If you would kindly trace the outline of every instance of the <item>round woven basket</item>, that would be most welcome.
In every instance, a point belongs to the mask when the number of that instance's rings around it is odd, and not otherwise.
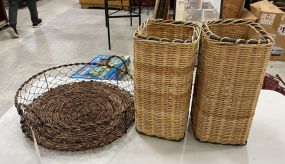
[[[24,82],[17,92],[15,98],[15,105],[21,118],[21,127],[23,132],[32,140],[46,148],[67,151],[75,151],[92,149],[102,147],[113,142],[125,134],[134,121],[134,112],[133,85],[132,78],[128,73],[126,68],[124,71],[116,66],[111,66],[108,64],[110,60],[117,58],[125,64],[121,67],[127,68],[126,64],[120,57],[111,56],[105,64],[91,63],[78,63],[54,67],[43,71],[33,76],[28,81]],[[78,77],[78,74],[88,68],[99,70],[97,74]],[[99,80],[102,73],[115,71],[114,76],[106,80]]]

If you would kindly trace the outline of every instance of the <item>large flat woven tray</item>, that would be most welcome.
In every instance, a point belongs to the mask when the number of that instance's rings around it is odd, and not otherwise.
[[[44,147],[51,149],[73,151],[92,149],[102,147],[111,143],[125,134],[134,121],[134,102],[132,92],[132,85],[131,76],[128,75],[127,71],[117,70],[119,76],[123,76],[120,81],[110,80],[95,80],[90,77],[81,79],[71,78],[71,75],[75,73],[82,66],[95,64],[93,63],[77,63],[75,64],[63,65],[45,70],[33,76],[23,84],[17,92],[15,99],[15,105],[21,118],[21,127],[26,136]],[[113,68],[107,64],[101,68]]]

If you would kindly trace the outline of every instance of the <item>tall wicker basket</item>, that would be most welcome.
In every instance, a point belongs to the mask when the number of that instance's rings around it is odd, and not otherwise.
[[[265,73],[266,66],[270,57],[273,40],[259,25],[253,22],[242,20],[220,20],[216,21],[211,21],[203,23],[202,28],[202,46],[200,49],[199,61],[195,86],[191,115],[192,125],[196,138],[201,141],[205,141],[223,144],[243,145],[246,144],[260,91]]]
[[[177,22],[170,20],[150,20],[145,22],[142,26],[138,28],[134,35],[134,69],[135,97],[136,121],[136,127],[138,131],[144,134],[172,140],[182,140],[185,134],[188,118],[193,75],[194,64],[200,32],[199,27],[194,23]]]
[[[243,3],[244,5],[244,0],[223,0],[223,7],[222,18],[240,18],[240,12],[242,8]]]

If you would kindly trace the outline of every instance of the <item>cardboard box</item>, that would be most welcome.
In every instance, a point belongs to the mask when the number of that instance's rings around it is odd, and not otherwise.
[[[268,1],[264,0],[251,4],[251,11],[254,15],[258,17],[258,21],[265,30],[274,38],[275,42],[274,47],[273,45],[271,60],[285,61],[285,13],[276,6]]]

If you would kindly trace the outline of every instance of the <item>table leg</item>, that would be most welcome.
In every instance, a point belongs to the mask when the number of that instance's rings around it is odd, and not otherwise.
[[[132,26],[132,19],[133,5],[133,0],[129,0],[129,5],[130,19],[130,26]]]
[[[175,22],[176,10],[176,0],[173,0],[174,4],[173,5],[173,19]]]
[[[139,0],[139,14],[138,12],[139,16],[139,25],[141,25],[141,10],[142,6],[141,8],[142,4],[142,2],[143,1]]]
[[[109,19],[108,0],[104,0],[105,14],[105,18],[106,24],[108,35],[108,45],[110,51],[111,49],[110,34],[110,28]]]

